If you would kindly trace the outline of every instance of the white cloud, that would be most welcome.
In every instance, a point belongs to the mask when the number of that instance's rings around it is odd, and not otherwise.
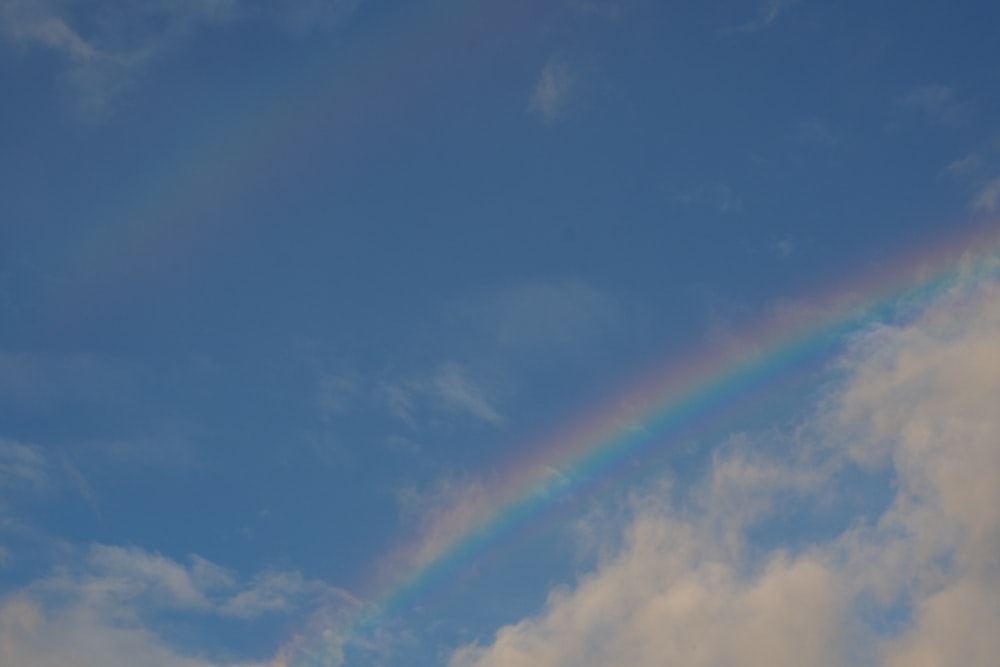
[[[722,33],[735,32],[741,32],[745,33],[758,31],[766,28],[773,24],[778,18],[794,5],[798,3],[798,0],[768,0],[758,8],[758,14],[756,18],[739,25],[727,27],[723,29]]]
[[[299,572],[272,571],[260,574],[255,577],[250,588],[240,592],[224,602],[219,608],[219,613],[240,618],[252,618],[268,613],[293,611],[300,602],[303,595],[309,593],[323,594],[329,588],[319,582],[305,580]]]
[[[573,91],[576,84],[576,78],[565,61],[560,58],[552,57],[545,64],[535,85],[529,104],[529,110],[538,114],[545,122],[550,123],[559,118],[563,113],[567,102]]]
[[[452,655],[450,667],[583,667],[625,664],[642,667],[664,664],[833,667],[845,664],[993,666],[1000,644],[1000,472],[1000,282],[970,280],[940,297],[911,324],[875,328],[859,338],[838,365],[841,380],[819,401],[818,413],[783,441],[789,448],[757,446],[752,440],[737,439],[715,457],[709,472],[687,501],[675,505],[663,491],[639,496],[623,545],[571,588],[553,591],[542,613],[500,629],[490,642],[465,645]],[[786,532],[776,547],[755,541],[761,527],[776,535],[783,511],[819,516],[848,511],[839,525],[803,544]],[[856,498],[838,511],[844,479],[861,474],[883,485],[890,500],[870,501],[859,514]]]
[[[221,662],[183,654],[168,645],[162,639],[139,624],[109,617],[86,605],[74,604],[53,609],[26,595],[4,598],[0,604],[0,663],[22,667],[52,667],[56,665],[72,665],[76,667],[220,667],[224,665],[231,667],[256,665],[264,667],[264,663],[249,663]]]
[[[0,664],[24,667],[48,667],[52,665],[73,665],[77,667],[201,667],[274,664],[262,662],[247,663],[212,659],[170,644],[157,630],[157,613],[164,610],[201,616],[214,615],[247,619],[273,613],[307,612],[331,598],[350,606],[357,603],[349,596],[319,582],[307,580],[296,572],[266,571],[243,583],[234,572],[194,555],[187,564],[134,547],[94,545],[79,562],[63,565],[49,576],[0,597]]]

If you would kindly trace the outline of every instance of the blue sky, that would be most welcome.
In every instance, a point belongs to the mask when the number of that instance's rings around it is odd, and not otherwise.
[[[598,0],[368,2],[364,0],[0,0],[0,500],[0,662],[29,667],[57,664],[186,667],[644,665],[991,665],[1000,648],[1000,513],[1000,286],[991,236],[1000,206],[999,10],[989,2],[821,2],[817,0],[723,0],[707,3]],[[556,457],[556,435],[599,414],[616,426],[594,443],[581,436]],[[622,440],[636,444],[613,463],[583,467],[587,447],[611,454]],[[677,427],[663,432],[650,415],[677,408]],[[764,372],[740,385],[739,369],[759,361]],[[815,343],[785,357],[796,334]],[[677,387],[644,393],[644,377]]]

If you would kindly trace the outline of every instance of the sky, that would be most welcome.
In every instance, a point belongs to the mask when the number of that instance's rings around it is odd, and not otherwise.
[[[0,0],[0,604],[0,664],[21,667],[459,667],[993,665],[1000,650],[1000,150],[1000,8],[988,1],[647,0]]]

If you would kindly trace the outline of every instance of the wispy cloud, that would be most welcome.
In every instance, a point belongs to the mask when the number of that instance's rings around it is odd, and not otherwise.
[[[494,405],[486,397],[482,388],[471,379],[467,370],[461,365],[451,361],[440,365],[434,374],[428,387],[431,394],[445,410],[454,412],[467,413],[489,423],[498,424],[502,422],[503,418]]]
[[[46,49],[61,55],[65,62],[63,80],[73,99],[77,112],[88,119],[103,116],[118,96],[140,78],[151,63],[162,58],[196,33],[207,27],[251,19],[273,22],[297,33],[305,32],[315,26],[337,21],[361,0],[293,0],[276,4],[267,0],[151,0],[125,3],[97,2],[82,8],[72,0],[0,0],[0,36],[21,47]]]
[[[949,163],[943,171],[944,174],[954,179],[970,191],[969,207],[973,212],[989,214],[995,212],[1000,206],[1000,179],[990,162],[982,154],[974,153]]]
[[[535,113],[546,123],[550,123],[556,120],[564,113],[566,105],[576,85],[576,77],[568,65],[562,58],[552,57],[545,64],[536,83],[529,102],[529,110]]]
[[[36,486],[46,483],[49,477],[47,458],[42,449],[36,445],[27,444],[7,439],[0,438],[0,490],[14,486],[29,485]]]
[[[815,414],[786,436],[788,446],[780,449],[751,437],[737,438],[714,458],[707,474],[678,505],[660,488],[633,497],[634,514],[621,545],[573,587],[553,592],[541,613],[500,629],[489,643],[465,645],[451,656],[450,667],[594,666],[619,663],[647,667],[668,663],[701,666],[735,663],[752,667],[943,664],[992,665],[1000,648],[1000,636],[991,630],[1000,624],[1000,576],[995,565],[1000,546],[1000,421],[995,408],[1000,383],[1000,283],[972,278],[959,282],[911,324],[877,327],[859,337],[837,366],[840,379],[820,398]],[[788,514],[826,518],[826,529],[802,543],[779,527]],[[838,489],[860,475],[887,491],[840,508]],[[754,540],[763,533],[778,538],[777,546]]]
[[[973,109],[971,104],[960,99],[956,91],[953,87],[938,84],[927,84],[914,87],[895,97],[895,102],[901,108],[917,112],[927,121],[937,124],[954,127],[960,126],[968,123],[972,117]]]
[[[797,4],[799,0],[768,0],[759,8],[757,17],[744,23],[726,27],[721,31],[724,33],[748,33],[762,30],[770,26],[783,14],[793,6]]]
[[[790,257],[793,253],[795,249],[795,244],[790,238],[783,238],[771,243],[770,248],[771,252],[780,258],[784,259]]]
[[[394,416],[415,428],[430,415],[468,416],[495,425],[500,424],[505,420],[482,380],[476,379],[472,370],[466,365],[451,360],[439,364],[429,373],[400,380],[384,381],[379,385],[378,394]]]
[[[976,194],[973,200],[972,205],[973,210],[986,213],[992,213],[996,211],[1000,205],[1000,176],[997,176],[982,186]]]

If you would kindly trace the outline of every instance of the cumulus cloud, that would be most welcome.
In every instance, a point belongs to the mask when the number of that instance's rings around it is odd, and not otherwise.
[[[560,58],[554,57],[548,60],[542,70],[536,83],[529,102],[529,110],[537,114],[545,123],[550,123],[559,118],[562,114],[575,86],[576,78],[566,62]]]
[[[1000,648],[1000,470],[1000,282],[968,278],[955,285],[910,323],[875,327],[858,336],[833,371],[837,377],[817,402],[816,412],[774,446],[753,438],[737,438],[715,455],[707,474],[681,502],[661,490],[635,495],[633,516],[621,545],[573,586],[552,591],[543,612],[500,629],[490,641],[468,644],[452,654],[450,667],[600,666],[623,663],[639,667],[668,664],[832,667],[842,665],[993,665]],[[798,512],[806,523],[829,526],[804,541],[781,529],[781,517]]]
[[[338,20],[360,0],[296,0],[280,2],[273,0],[146,0],[124,3],[100,0],[83,9],[72,0],[0,0],[0,37],[20,47],[46,49],[62,56],[65,62],[64,80],[78,111],[86,117],[101,116],[119,95],[136,81],[150,64],[176,48],[193,34],[205,28],[247,19],[266,20],[300,34],[313,27]]]
[[[210,658],[171,644],[157,630],[158,613],[165,612],[250,619],[266,614],[307,610],[321,599],[334,598],[349,601],[349,596],[318,582],[306,580],[299,573],[275,571],[260,573],[248,582],[241,581],[234,572],[194,555],[185,563],[134,547],[94,545],[76,562],[63,564],[48,576],[0,597],[0,663],[25,667],[72,665],[80,667],[206,667],[271,664]],[[178,617],[173,615],[170,625],[176,625]]]

